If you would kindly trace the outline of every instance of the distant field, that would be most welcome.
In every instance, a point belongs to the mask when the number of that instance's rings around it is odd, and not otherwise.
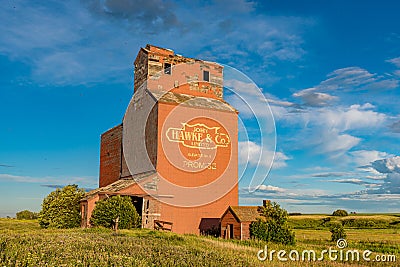
[[[298,261],[280,262],[275,257],[272,263],[268,261],[260,262],[257,258],[257,252],[266,245],[266,242],[225,240],[207,237],[200,237],[192,235],[180,235],[147,230],[143,229],[135,230],[122,230],[117,234],[107,229],[78,229],[62,230],[50,229],[46,230],[40,229],[36,221],[21,221],[9,219],[0,219],[0,266],[303,266],[399,266],[398,262],[377,263],[373,262],[342,262],[329,261],[326,256],[322,262],[304,262]],[[368,249],[374,252],[371,257],[377,254],[392,255],[400,256],[400,229],[347,229],[348,248],[362,250]],[[314,230],[310,229],[295,229],[297,242],[295,246],[286,246],[274,244],[267,244],[269,250],[284,250],[288,252],[293,249],[302,250],[313,249],[318,253],[330,247],[336,248],[335,243],[329,241],[330,237],[329,229]],[[302,219],[316,219],[311,216]]]
[[[322,229],[329,228],[332,224],[337,223],[343,224],[345,228],[366,229],[400,229],[400,214],[352,214],[348,216],[342,217],[318,214],[314,215],[303,214],[305,215],[301,215],[289,216],[289,223],[292,228],[299,229]]]

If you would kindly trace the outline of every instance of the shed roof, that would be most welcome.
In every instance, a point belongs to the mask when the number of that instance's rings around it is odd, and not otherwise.
[[[262,217],[260,211],[261,206],[229,206],[228,210],[230,209],[231,211],[234,215],[239,221],[240,222],[247,222],[256,221],[257,219]]]
[[[122,190],[154,174],[156,172],[154,171],[149,171],[151,172],[147,172],[134,175],[127,178],[121,179],[118,180],[106,186],[99,188],[93,190],[86,193],[84,198],[81,200],[87,200],[98,194],[105,193],[113,192],[117,192]]]

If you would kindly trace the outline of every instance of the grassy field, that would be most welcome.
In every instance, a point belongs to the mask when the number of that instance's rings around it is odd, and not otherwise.
[[[289,223],[292,228],[299,229],[329,229],[330,225],[335,223],[339,223],[343,225],[347,228],[366,229],[400,229],[400,214],[356,214],[343,217],[332,216],[326,215],[307,215],[289,216]]]
[[[380,263],[374,262],[351,262],[329,261],[326,256],[324,261],[316,262],[304,262],[298,261],[280,262],[275,257],[272,263],[267,260],[262,262],[257,259],[257,252],[267,244],[269,250],[284,250],[288,252],[293,249],[301,251],[307,249],[314,249],[318,256],[321,251],[330,247],[336,248],[335,243],[329,242],[330,234],[328,229],[295,229],[297,242],[295,246],[286,246],[256,241],[245,241],[223,240],[215,238],[159,232],[142,229],[136,230],[122,230],[117,234],[107,229],[72,229],[68,230],[40,229],[36,221],[21,221],[10,219],[0,219],[0,266],[398,266],[399,259],[395,262]],[[348,249],[369,250],[375,252],[369,257],[373,259],[376,254],[393,254],[400,258],[400,229],[392,228],[388,229],[347,229],[347,235]],[[304,216],[303,220],[317,219]],[[300,216],[296,216],[297,223],[301,221]]]

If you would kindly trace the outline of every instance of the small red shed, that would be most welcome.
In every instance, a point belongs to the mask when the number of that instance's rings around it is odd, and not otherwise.
[[[250,224],[254,221],[261,217],[260,211],[262,207],[258,206],[229,206],[221,218],[221,237],[227,239],[233,239],[246,240],[250,239]]]

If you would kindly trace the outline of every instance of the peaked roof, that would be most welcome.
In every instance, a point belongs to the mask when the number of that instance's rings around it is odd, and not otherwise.
[[[154,171],[150,171],[148,172],[142,173],[131,176],[128,178],[120,179],[106,186],[99,188],[93,190],[86,193],[84,198],[81,200],[85,200],[89,199],[98,194],[104,193],[117,192],[122,190],[154,174],[156,172]]]
[[[238,220],[240,222],[247,222],[256,221],[257,219],[262,217],[260,211],[261,206],[229,206],[228,211],[229,209]]]

